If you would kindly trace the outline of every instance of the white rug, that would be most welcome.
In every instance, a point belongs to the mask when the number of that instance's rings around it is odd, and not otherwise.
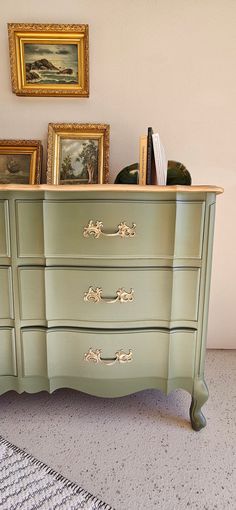
[[[81,488],[75,483],[71,482],[64,477],[30,455],[4,439],[0,435],[0,510],[61,510],[113,510],[110,506],[95,497]]]

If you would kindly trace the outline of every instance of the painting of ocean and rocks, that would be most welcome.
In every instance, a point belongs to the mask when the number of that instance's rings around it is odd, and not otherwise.
[[[48,85],[52,84],[56,85],[67,84],[78,84],[79,79],[78,72],[78,46],[75,44],[46,44],[24,43],[24,50],[25,72],[26,83],[30,84],[35,83]]]

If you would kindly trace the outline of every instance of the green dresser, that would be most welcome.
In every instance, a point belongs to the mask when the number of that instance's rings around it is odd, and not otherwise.
[[[190,419],[194,430],[199,430],[206,424],[201,409],[208,396],[204,375],[204,366],[216,194],[223,189],[209,186],[173,187],[106,185],[76,186],[13,186],[1,185],[0,190],[0,394],[12,390],[31,393],[46,390],[50,392],[62,387],[72,388],[103,397],[121,396],[148,388],[155,388],[167,393],[176,388],[183,388],[191,394]]]

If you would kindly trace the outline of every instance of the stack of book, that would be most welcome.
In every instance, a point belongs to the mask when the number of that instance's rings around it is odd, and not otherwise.
[[[142,185],[150,184],[161,185],[166,185],[167,177],[167,170],[168,162],[166,158],[164,148],[161,142],[160,137],[158,133],[153,133],[153,129],[149,126],[147,135],[141,136],[139,146],[139,184]]]

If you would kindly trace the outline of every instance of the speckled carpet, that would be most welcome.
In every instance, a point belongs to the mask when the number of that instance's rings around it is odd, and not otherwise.
[[[0,506],[1,510],[93,510],[112,510],[110,506],[102,502],[95,497],[50,468],[27,453],[23,451],[0,436]]]

